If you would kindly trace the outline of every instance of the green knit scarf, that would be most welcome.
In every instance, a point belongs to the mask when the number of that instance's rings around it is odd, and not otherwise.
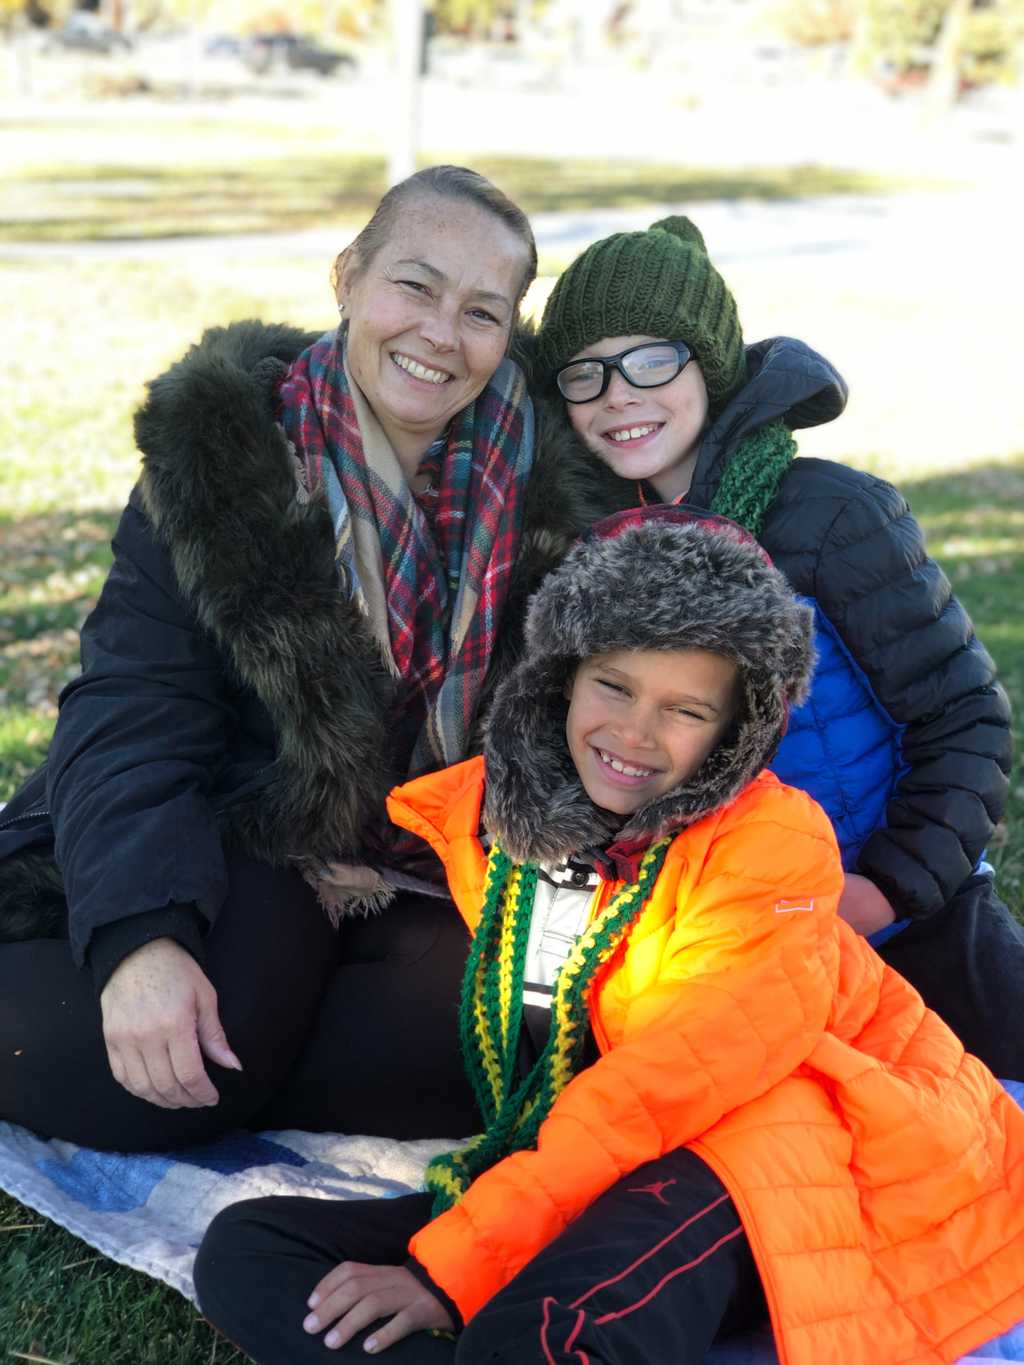
[[[552,998],[551,1026],[546,1045],[526,1078],[516,1085],[517,1060],[522,1019],[523,973],[537,881],[536,864],[513,865],[497,844],[492,846],[488,865],[484,905],[465,969],[460,1006],[460,1034],[465,1066],[487,1128],[462,1149],[431,1160],[424,1181],[434,1196],[434,1217],[458,1202],[476,1176],[512,1152],[534,1146],[541,1126],[559,1094],[575,1073],[587,1031],[587,992],[599,967],[607,961],[652,891],[671,840],[667,838],[652,845],[642,859],[637,880],[621,889],[580,937],[559,971]]]
[[[713,513],[725,516],[743,526],[759,539],[764,518],[797,451],[797,444],[790,430],[780,420],[763,426],[742,441],[733,455],[711,503]]]

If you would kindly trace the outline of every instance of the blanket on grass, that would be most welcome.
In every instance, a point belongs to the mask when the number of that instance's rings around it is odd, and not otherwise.
[[[191,1269],[195,1251],[211,1218],[223,1207],[238,1200],[273,1194],[303,1195],[335,1199],[397,1196],[422,1189],[422,1174],[429,1159],[452,1145],[444,1139],[412,1142],[289,1131],[230,1134],[216,1142],[171,1153],[136,1155],[103,1153],[58,1141],[45,1141],[14,1125],[0,1123],[0,1187],[20,1202],[62,1226],[111,1259],[160,1279],[194,1301]],[[706,1358],[708,1365],[778,1365],[769,1332],[762,1332],[718,1344]],[[962,1365],[989,1360],[1024,1361],[1024,1323],[961,1361]],[[1024,1106],[1024,1083],[1007,1082],[1008,1091]]]

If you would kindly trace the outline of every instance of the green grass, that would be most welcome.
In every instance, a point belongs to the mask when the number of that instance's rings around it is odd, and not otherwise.
[[[0,244],[0,311],[5,319],[5,360],[0,375],[0,800],[39,761],[52,730],[58,688],[77,671],[77,632],[104,579],[112,531],[138,470],[130,423],[145,381],[182,352],[204,327],[249,315],[326,328],[337,319],[326,278],[330,262],[269,246],[257,253],[173,253],[148,259],[5,260]],[[731,271],[749,329],[804,334],[831,352],[835,333],[841,367],[856,361],[859,405],[836,424],[839,440],[828,446],[830,428],[801,439],[807,453],[837,454],[900,483],[996,660],[1019,713],[1024,701],[1024,642],[1018,604],[1024,594],[1024,456],[985,443],[985,403],[970,411],[971,444],[949,439],[950,410],[918,401],[902,422],[884,384],[891,368],[883,354],[877,374],[863,363],[877,352],[878,324],[897,308],[926,342],[938,331],[943,308],[970,314],[974,336],[997,336],[1003,323],[988,296],[950,299],[955,280],[911,298],[912,280],[894,305],[894,281],[817,273],[808,288],[808,262],[776,260]],[[90,124],[0,125],[7,151],[21,145],[0,188],[0,240],[81,240],[338,224],[339,248],[380,189],[384,165],[375,157],[341,161],[325,131],[288,132],[287,121],[243,126],[128,121],[115,137]],[[242,1361],[174,1291],[111,1263],[8,1198],[0,1195],[0,1361],[40,1357],[67,1365],[227,1365]],[[529,209],[601,207],[680,198],[799,195],[886,190],[893,182],[810,166],[749,171],[545,162],[522,158],[477,162]],[[1018,762],[1009,817],[992,845],[1003,893],[1024,910],[1024,777]],[[1003,413],[1014,403],[1015,389],[999,390]]]
[[[1024,619],[1019,606],[1024,597],[1024,458],[1023,454],[1012,461],[978,465],[966,473],[937,476],[902,485],[926,532],[930,551],[944,567],[955,590],[968,609],[978,633],[995,660],[1016,717],[1024,716]],[[1019,740],[1008,807],[988,853],[996,868],[1000,892],[1020,918],[1024,919],[1024,761]]]
[[[247,1359],[221,1338],[186,1300],[163,1284],[116,1266],[74,1237],[7,1198],[0,1195],[0,1361],[45,1360],[60,1365],[239,1365]]]
[[[149,121],[142,117],[120,138],[99,137],[97,126],[85,122],[21,122],[0,128],[15,154],[0,191],[0,242],[110,241],[287,230],[365,220],[386,186],[384,155],[341,152],[352,143],[328,127],[305,127],[299,136],[280,125]],[[551,209],[612,208],[681,200],[692,202],[718,198],[779,200],[830,194],[886,193],[907,188],[906,178],[822,165],[739,166],[726,168],[584,159],[553,161],[536,156],[474,157],[474,164],[530,213]],[[432,151],[431,160],[452,159],[456,151]],[[53,157],[51,139],[59,139],[59,156]],[[938,187],[922,178],[915,187]]]

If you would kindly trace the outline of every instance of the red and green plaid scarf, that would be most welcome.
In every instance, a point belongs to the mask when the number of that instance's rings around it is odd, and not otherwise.
[[[432,527],[397,466],[386,472],[368,465],[354,400],[345,370],[342,329],[315,342],[292,365],[280,388],[281,422],[305,467],[309,489],[323,487],[333,520],[339,564],[363,605],[373,600],[373,585],[365,582],[366,564],[356,567],[361,522],[375,532],[381,552],[388,635],[396,672],[402,681],[402,715],[414,718],[418,734],[409,765],[410,777],[464,759],[507,594],[521,531],[525,488],[533,457],[533,415],[523,376],[515,364],[506,358],[477,400],[453,418],[440,464],[440,479]]]

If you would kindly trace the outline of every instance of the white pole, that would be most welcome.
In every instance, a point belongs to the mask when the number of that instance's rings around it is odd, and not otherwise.
[[[412,174],[416,168],[419,128],[419,94],[421,49],[424,27],[423,0],[391,0],[391,15],[393,42],[396,114],[388,172],[388,184],[392,185]]]

